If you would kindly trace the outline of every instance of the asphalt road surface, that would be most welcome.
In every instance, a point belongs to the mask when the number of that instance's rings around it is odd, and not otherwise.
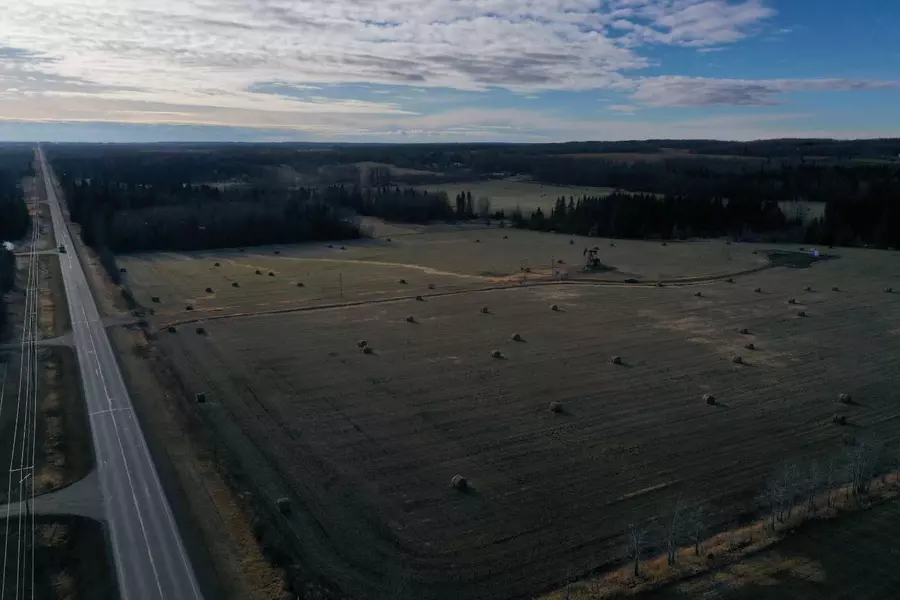
[[[113,557],[120,594],[123,600],[199,600],[201,596],[195,576],[149,453],[119,368],[61,210],[44,153],[38,149],[40,160],[57,245],[64,245],[68,252],[59,254],[84,394],[87,404],[107,527],[107,534]]]

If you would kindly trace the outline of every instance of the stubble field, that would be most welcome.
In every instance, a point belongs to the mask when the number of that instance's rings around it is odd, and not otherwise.
[[[280,520],[293,534],[307,568],[355,598],[520,598],[542,591],[622,556],[622,529],[632,519],[650,517],[671,493],[685,492],[708,502],[711,526],[724,525],[754,509],[754,498],[770,472],[784,459],[835,450],[845,429],[831,424],[832,413],[845,410],[853,432],[895,439],[900,408],[897,396],[900,295],[883,292],[899,274],[893,253],[841,250],[842,257],[803,269],[760,269],[762,247],[705,242],[674,244],[593,240],[606,264],[622,268],[589,281],[519,283],[521,259],[550,253],[576,263],[587,240],[570,245],[566,236],[497,230],[435,233],[327,248],[312,247],[185,256],[144,256],[122,261],[138,297],[164,296],[151,323],[159,330],[154,341],[177,369],[187,398],[204,391],[208,400],[198,407],[210,429],[234,452],[253,489],[269,500],[289,496],[294,511]],[[338,265],[346,286],[343,300],[324,283],[333,279]],[[474,489],[462,494],[448,485],[454,474],[467,476]],[[620,283],[627,276],[671,281],[664,287]],[[210,284],[230,293],[187,297],[187,291]],[[834,398],[844,390],[859,398],[854,406],[839,406]],[[240,278],[240,289],[212,282]],[[720,402],[710,407],[700,399],[707,392]],[[366,340],[374,352],[365,355],[356,344]],[[548,411],[550,401],[562,402],[562,413]],[[300,277],[309,284],[302,289],[289,285]],[[745,365],[730,362],[739,353]]]
[[[526,215],[540,207],[546,213],[552,209],[557,199],[562,196],[578,198],[584,196],[606,196],[613,192],[615,188],[601,187],[567,186],[537,183],[526,179],[515,178],[430,185],[419,187],[430,192],[446,192],[451,202],[460,191],[471,192],[476,210],[478,207],[477,200],[482,197],[490,198],[492,211],[503,210],[508,214],[518,206]]]

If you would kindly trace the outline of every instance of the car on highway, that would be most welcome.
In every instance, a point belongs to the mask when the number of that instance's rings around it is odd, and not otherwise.
[[[61,253],[67,253],[66,247],[64,245],[60,245],[58,248],[58,252]]]

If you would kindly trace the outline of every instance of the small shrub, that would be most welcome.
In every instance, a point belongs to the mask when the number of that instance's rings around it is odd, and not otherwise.
[[[702,398],[704,402],[708,405],[715,405],[716,403],[716,399],[713,395],[709,394],[704,394]]]
[[[885,293],[892,293],[893,291],[892,287],[885,287],[884,290]]]
[[[800,311],[798,311],[797,316],[802,318],[807,316],[807,315],[806,311],[802,310]]]
[[[810,286],[806,286],[804,289],[805,292],[812,292],[812,287]]]
[[[847,446],[853,446],[857,443],[854,435],[846,431],[846,433],[842,434],[841,439],[842,443]]]
[[[746,349],[751,350],[755,350],[755,346],[754,343],[750,342],[752,343],[748,343],[743,347]]]
[[[424,299],[421,295],[417,295],[415,299],[420,302],[424,301]]]
[[[455,489],[460,491],[464,491],[468,489],[468,483],[466,478],[458,474],[453,476],[451,480],[451,486]]]
[[[330,249],[333,249],[333,244],[329,244],[326,246]]]
[[[304,283],[302,282],[297,282],[296,287],[302,288],[303,286],[304,288]]]
[[[656,287],[661,288],[665,287],[665,284],[662,282],[657,282],[656,285]]]
[[[428,286],[427,286],[429,290],[433,290],[435,289],[435,285],[433,284],[428,284]]]
[[[280,253],[280,251],[279,250],[275,250],[274,253],[274,254],[279,255]]]
[[[838,397],[838,401],[845,404],[848,404],[852,402],[852,398],[851,394],[847,393],[841,393]]]
[[[151,301],[154,303],[160,303],[160,298],[155,296],[151,298]]]
[[[522,341],[523,340],[522,336],[518,333],[514,333],[511,337],[512,340],[518,342]]]
[[[729,278],[726,279],[726,282],[732,284],[734,283],[734,279],[729,277]]]
[[[571,239],[570,238],[569,243],[570,245],[574,245],[575,241]]]
[[[362,349],[364,354],[370,355],[373,354],[373,349],[372,347],[367,345]]]
[[[527,273],[531,273],[532,271],[533,270],[529,267],[527,267],[523,270]]]
[[[551,311],[559,311],[559,308],[557,304],[554,304],[550,306]]]
[[[732,245],[732,242],[730,241],[726,241],[726,245]]]
[[[740,334],[745,335],[749,335],[749,333],[750,333],[748,328],[741,328],[739,331]]]
[[[563,408],[561,403],[559,402],[554,401],[549,403],[549,410],[554,413],[559,413],[563,412]]]
[[[610,361],[611,364],[616,365],[622,365],[623,363],[622,358],[619,356],[613,356]]]
[[[173,326],[169,326],[167,329],[169,333],[176,333],[176,328]]]
[[[199,335],[205,335],[206,333],[206,331],[204,327],[197,327],[196,329],[196,333]]]
[[[836,413],[833,416],[832,421],[834,424],[841,425],[846,425],[847,421],[846,417],[847,416]]]
[[[615,243],[611,243],[610,242],[609,247],[615,247]]]
[[[365,348],[368,344],[366,340],[361,340],[357,342],[357,347],[361,348]]]
[[[232,285],[232,287],[237,288],[241,287],[240,286],[238,282],[233,282]]]
[[[503,357],[502,353],[498,350],[493,350],[491,354],[492,358],[499,359],[503,358]]]
[[[341,246],[340,249],[341,250],[346,250],[345,246]]]
[[[790,298],[787,302],[792,305],[796,304],[796,299],[794,298]]]
[[[734,364],[743,364],[743,360],[741,356],[740,355],[736,355],[732,357],[731,362]]]
[[[206,293],[212,293],[214,292],[213,288],[209,287],[208,287],[205,289]]]
[[[487,306],[483,306],[481,309],[481,313],[484,314],[489,314],[489,309]]]
[[[416,321],[415,317],[411,316],[407,316],[406,318],[406,322],[411,323],[416,323]]]
[[[120,268],[120,273],[126,273],[127,271],[127,269],[123,267]]]

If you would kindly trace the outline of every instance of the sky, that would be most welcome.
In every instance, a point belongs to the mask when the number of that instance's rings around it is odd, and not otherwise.
[[[16,141],[133,141],[538,142],[664,138],[710,138],[736,140],[788,137],[900,137],[900,2],[892,0],[458,0],[14,0],[0,11],[0,139]]]

